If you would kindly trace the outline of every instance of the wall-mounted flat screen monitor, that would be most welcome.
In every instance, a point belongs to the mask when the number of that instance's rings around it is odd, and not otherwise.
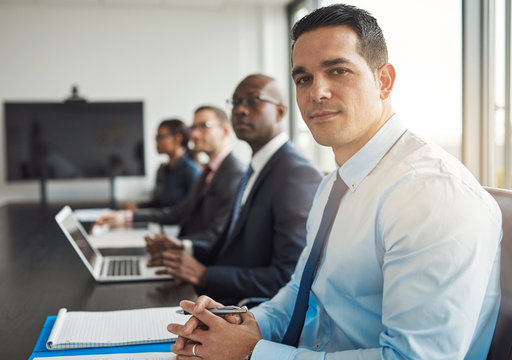
[[[99,178],[123,176],[141,176],[145,175],[143,135],[143,102],[92,102],[78,101],[59,103],[40,103],[8,102],[4,103],[5,147],[7,181],[46,179]]]

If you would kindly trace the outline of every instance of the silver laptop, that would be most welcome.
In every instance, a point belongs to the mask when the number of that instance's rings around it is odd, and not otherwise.
[[[97,248],[90,241],[88,235],[83,227],[73,214],[72,210],[69,206],[65,206],[55,217],[58,224],[89,271],[97,282],[120,282],[171,279],[172,275],[156,275],[155,271],[164,268],[152,267],[151,268],[145,267],[149,256],[103,256]]]

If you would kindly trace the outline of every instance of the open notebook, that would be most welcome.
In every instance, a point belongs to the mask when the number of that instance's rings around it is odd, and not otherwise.
[[[45,347],[49,350],[116,346],[152,343],[167,342],[174,341],[178,336],[167,331],[167,324],[172,323],[184,324],[191,316],[177,313],[180,307],[161,307],[159,308],[152,308],[112,311],[90,312],[69,312],[64,308],[60,310]]]

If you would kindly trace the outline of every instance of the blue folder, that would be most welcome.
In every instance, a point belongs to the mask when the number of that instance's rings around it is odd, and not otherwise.
[[[104,354],[132,353],[149,352],[170,352],[170,347],[174,342],[163,343],[147,344],[108,347],[86,348],[77,349],[55,350],[47,350],[46,345],[47,341],[54,324],[57,316],[48,316],[43,326],[43,328],[37,342],[32,354],[28,360],[39,357],[49,357],[62,356],[81,355]]]

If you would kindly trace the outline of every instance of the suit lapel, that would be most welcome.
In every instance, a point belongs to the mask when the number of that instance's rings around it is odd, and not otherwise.
[[[201,190],[201,185],[204,179],[205,175],[206,175],[204,171],[196,183],[194,184],[194,188],[189,191],[193,191],[194,197],[192,201],[192,205],[188,207],[189,209],[188,216],[184,217],[187,218],[192,214],[193,214],[197,205],[201,200],[206,192],[210,184],[207,184],[205,188]]]
[[[267,162],[259,174],[250,192],[242,209],[239,217],[234,229],[229,238],[227,238],[222,247],[220,253],[222,253],[232,242],[235,239],[245,223],[253,202],[254,201],[254,197],[257,192],[259,188],[264,182],[264,181],[271,172],[274,165],[284,153],[289,145],[287,141],[282,147],[277,150]]]
[[[199,189],[198,193],[195,200],[193,210],[197,205],[211,189],[216,189],[218,181],[222,181],[223,174],[228,168],[231,164],[231,159],[232,155],[230,152],[222,162],[217,170],[214,174],[211,180],[203,189]]]
[[[222,175],[227,169],[227,168],[231,166],[231,163],[232,153],[229,153],[226,157],[222,162],[212,178],[205,188],[205,189],[204,193],[208,192],[210,188],[215,187],[215,185],[220,181],[222,181]]]
[[[189,198],[190,204],[185,209],[185,216],[181,216],[180,227],[181,227],[180,232],[180,236],[185,230],[186,225],[190,217],[193,213],[198,203],[201,198],[201,184],[204,177],[204,172],[195,182],[192,187],[189,191],[192,196],[193,193],[193,198]]]
[[[225,170],[230,164],[230,158],[232,155],[230,152],[222,162],[209,183],[201,190],[201,185],[206,174],[204,171],[198,180],[194,185],[194,188],[189,191],[194,191],[194,197],[192,201],[192,205],[188,207],[187,216],[183,217],[185,223],[189,217],[193,215],[196,209],[210,189],[215,187],[217,182],[221,181],[222,174]]]

